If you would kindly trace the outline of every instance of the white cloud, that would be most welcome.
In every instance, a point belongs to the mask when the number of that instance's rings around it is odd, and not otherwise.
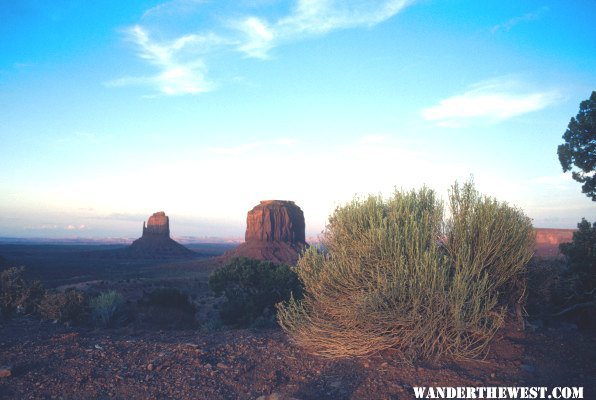
[[[165,14],[170,15],[182,13],[186,13],[190,11],[194,10],[197,4],[203,3],[206,0],[171,0],[157,5],[145,11],[142,16],[143,19],[160,16]]]
[[[253,16],[237,21],[231,25],[244,34],[242,42],[237,48],[250,57],[267,58],[269,50],[283,42],[300,40],[306,37],[325,34],[334,30],[376,25],[392,17],[413,1],[409,0],[385,0],[381,1],[345,0],[298,0],[289,15],[283,17],[272,23],[268,23],[262,19]]]
[[[126,31],[127,36],[139,49],[138,57],[146,60],[160,71],[155,75],[144,77],[126,77],[107,82],[108,86],[142,85],[154,87],[159,93],[167,95],[195,94],[210,91],[214,85],[206,79],[207,68],[200,56],[211,51],[213,47],[223,44],[224,40],[218,36],[212,33],[204,35],[191,34],[182,36],[168,42],[159,42],[152,40],[147,31],[139,24]]]
[[[505,77],[482,82],[472,86],[470,90],[460,95],[452,96],[442,100],[436,105],[422,110],[422,116],[427,120],[436,122],[438,126],[447,127],[458,127],[466,125],[473,121],[481,120],[495,123],[524,114],[542,109],[556,102],[560,97],[556,91],[534,91],[520,90],[518,83]]]
[[[494,26],[491,28],[491,32],[494,33],[498,32],[500,30],[504,31],[508,31],[516,25],[524,22],[528,22],[540,19],[545,12],[549,11],[549,7],[543,7],[533,12],[526,13],[524,15],[512,18],[505,22]]]
[[[82,224],[80,225],[76,225],[70,224],[64,229],[69,230],[82,230],[86,229],[86,226]]]
[[[322,35],[335,30],[359,27],[369,27],[389,19],[414,0],[295,0],[289,13],[270,22],[260,15],[250,15],[238,18],[220,16],[221,20],[226,21],[224,25],[214,28],[218,35],[212,32],[204,34],[192,33],[176,37],[168,41],[157,41],[150,36],[147,26],[166,16],[191,14],[203,0],[172,0],[160,4],[147,10],[142,16],[143,26],[136,25],[126,30],[125,35],[139,49],[138,56],[159,70],[158,73],[150,76],[133,76],[123,77],[106,82],[107,86],[113,87],[134,85],[153,87],[159,94],[166,95],[196,94],[211,91],[215,86],[207,77],[206,58],[217,50],[238,51],[248,57],[265,59],[269,58],[269,52],[275,47],[285,43]],[[159,32],[167,31],[169,26],[159,26]]]
[[[254,17],[249,17],[238,23],[237,28],[239,30],[245,34],[245,41],[239,46],[239,50],[251,57],[260,58],[268,58],[267,53],[273,46],[273,40],[275,36],[274,32],[267,26],[265,22],[258,18]]]

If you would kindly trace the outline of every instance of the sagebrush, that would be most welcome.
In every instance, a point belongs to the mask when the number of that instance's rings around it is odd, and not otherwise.
[[[112,291],[103,292],[89,301],[93,321],[101,326],[106,327],[114,326],[122,317],[123,306],[125,302],[123,296],[118,292],[111,290]]]
[[[532,256],[534,234],[530,219],[519,210],[478,193],[472,183],[452,186],[449,199],[449,218],[445,218],[444,206],[429,188],[409,192],[397,191],[388,200],[375,195],[337,208],[329,220],[322,242],[323,251],[310,247],[298,261],[297,272],[304,287],[303,300],[292,299],[278,307],[278,321],[294,341],[313,353],[327,357],[362,356],[388,348],[398,349],[408,359],[438,356],[461,357],[477,357],[483,354],[491,338],[503,323],[507,307],[513,307],[523,297],[524,287],[523,267]]]

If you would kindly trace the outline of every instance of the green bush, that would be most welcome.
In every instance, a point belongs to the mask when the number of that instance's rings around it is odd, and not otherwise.
[[[475,357],[482,355],[495,332],[503,323],[507,308],[516,306],[524,292],[524,267],[532,255],[534,235],[530,220],[521,211],[478,193],[470,182],[462,186],[455,184],[450,191],[449,206],[450,218],[445,222],[443,205],[429,188],[408,192],[396,191],[387,201],[378,196],[352,202],[336,209],[330,218],[322,243],[324,252],[311,248],[299,259],[297,272],[305,287],[303,300],[292,299],[278,307],[278,322],[296,342],[315,354],[327,357],[362,356],[388,348],[398,349],[406,359],[427,358],[432,356]]]
[[[171,309],[176,309],[189,314],[194,314],[196,310],[194,305],[189,300],[187,295],[175,288],[158,288],[144,296],[144,303],[148,305],[153,306]]]
[[[91,315],[94,321],[99,325],[105,327],[114,326],[122,318],[122,314],[124,302],[123,296],[117,292],[112,290],[112,291],[103,292],[90,300]]]
[[[560,244],[561,252],[565,255],[569,265],[569,270],[571,274],[576,275],[578,283],[576,290],[582,292],[577,295],[582,296],[586,293],[592,292],[596,287],[596,222],[592,224],[582,217],[582,221],[578,225],[578,230],[574,232],[572,242]]]
[[[29,282],[23,277],[24,267],[13,267],[0,272],[0,309],[1,317],[5,319],[10,317],[16,312],[27,314],[34,311],[42,298],[44,291],[40,282]]]
[[[84,292],[77,290],[71,289],[64,292],[47,292],[42,299],[38,308],[40,315],[44,318],[69,323],[79,324],[85,321],[89,315],[89,307],[87,298]]]
[[[225,324],[245,327],[255,323],[260,326],[268,325],[265,320],[274,321],[275,304],[279,302],[289,300],[292,295],[296,298],[301,298],[302,289],[299,279],[291,266],[245,258],[235,258],[228,264],[211,275],[209,279],[209,286],[217,296],[225,295],[225,299],[219,310],[221,319]]]
[[[188,296],[175,288],[158,288],[149,293],[145,294],[138,303],[141,312],[139,316],[141,321],[164,328],[176,329],[177,328],[188,328],[195,327],[197,322],[195,318],[196,307],[190,302]]]

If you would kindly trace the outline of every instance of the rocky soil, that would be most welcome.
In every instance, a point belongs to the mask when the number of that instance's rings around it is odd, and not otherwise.
[[[233,330],[209,331],[205,329],[173,331],[141,330],[133,328],[107,329],[73,328],[21,316],[0,326],[0,364],[7,366],[9,376],[0,377],[0,398],[13,399],[251,399],[413,399],[413,386],[583,386],[586,399],[596,398],[596,337],[567,325],[531,333],[510,329],[499,335],[486,360],[440,363],[421,363],[413,365],[401,362],[398,355],[390,351],[359,359],[327,360],[312,356],[292,344],[281,330]]]

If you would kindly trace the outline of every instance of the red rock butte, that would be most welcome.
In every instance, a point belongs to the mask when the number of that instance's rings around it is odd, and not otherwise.
[[[305,239],[305,223],[303,211],[293,201],[275,200],[264,200],[247,213],[247,224],[244,243],[224,255],[226,259],[234,257],[245,257],[263,260],[267,260],[278,263],[296,264],[301,251],[307,246]]]
[[[573,229],[561,229],[535,228],[536,235],[535,242],[535,256],[542,258],[556,258],[562,256],[559,249],[559,244],[564,243],[571,242],[573,238],[573,233],[577,230]]]
[[[162,211],[155,213],[149,217],[147,223],[143,222],[143,226],[142,237],[136,240],[128,247],[127,251],[130,255],[140,257],[183,257],[195,255],[192,251],[170,238],[169,217]]]

